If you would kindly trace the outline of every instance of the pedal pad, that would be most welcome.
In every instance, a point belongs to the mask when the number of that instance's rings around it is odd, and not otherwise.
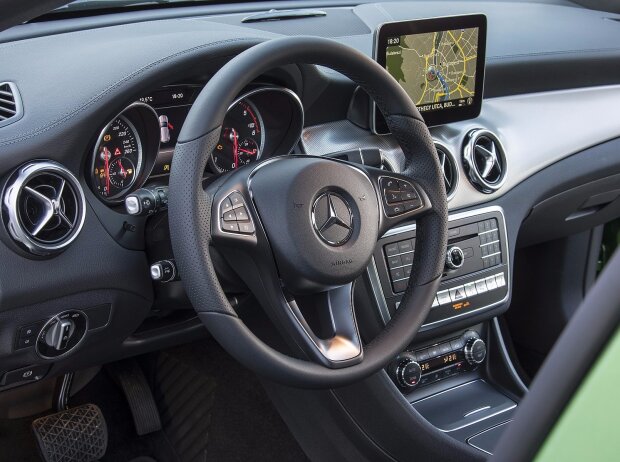
[[[95,461],[104,456],[108,442],[108,434],[105,420],[100,408],[93,404],[87,404],[36,419],[32,424],[32,428],[39,446],[42,457],[46,462],[88,462]]]
[[[137,434],[140,436],[161,430],[162,426],[159,412],[153,394],[145,376],[137,361],[133,359],[129,359],[111,364],[107,366],[109,371],[122,389],[128,402],[134,422]]]

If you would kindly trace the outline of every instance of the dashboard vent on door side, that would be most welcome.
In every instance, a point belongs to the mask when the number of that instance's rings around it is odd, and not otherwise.
[[[4,126],[17,121],[23,116],[23,107],[19,93],[16,85],[11,82],[0,82],[0,127]]]
[[[446,146],[439,142],[435,141],[435,145],[438,155],[443,174],[447,197],[449,201],[455,194],[459,178],[459,171],[455,160],[453,156]]]
[[[465,170],[472,184],[479,190],[484,193],[489,194],[499,189],[503,184],[506,178],[507,167],[505,153],[503,148],[498,138],[492,133],[486,130],[481,129],[477,129],[470,132],[467,136],[463,156]]]
[[[85,198],[78,180],[64,166],[52,161],[39,161],[24,165],[14,172],[7,183],[4,194],[2,215],[4,223],[11,237],[23,248],[33,254],[40,256],[48,256],[64,249],[77,237],[83,225],[85,214]]]

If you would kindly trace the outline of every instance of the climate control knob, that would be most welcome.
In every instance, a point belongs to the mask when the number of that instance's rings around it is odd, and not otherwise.
[[[395,372],[397,383],[403,388],[413,388],[418,385],[421,377],[421,366],[411,357],[403,357],[397,365]]]
[[[445,264],[448,269],[454,270],[459,268],[463,265],[465,258],[464,254],[461,248],[457,246],[449,247],[446,253],[446,257]]]
[[[470,338],[466,343],[464,350],[464,355],[466,360],[470,365],[474,366],[478,365],[482,363],[486,357],[487,350],[485,342],[479,338]]]

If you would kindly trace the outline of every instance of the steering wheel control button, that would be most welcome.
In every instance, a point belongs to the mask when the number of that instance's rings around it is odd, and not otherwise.
[[[256,231],[252,222],[248,221],[249,222],[239,222],[238,224],[239,228],[239,232],[243,234],[248,234],[248,235],[252,234]]]
[[[391,191],[387,190],[385,193],[386,199],[388,204],[392,204],[397,203],[402,201],[402,197],[400,192],[398,191]]]
[[[244,199],[243,198],[240,193],[236,192],[234,192],[227,198],[229,199],[231,203],[233,208],[239,207],[240,206],[245,205]]]
[[[220,227],[222,231],[235,234],[244,235],[251,235],[255,233],[255,227],[249,215],[246,203],[241,194],[237,192],[233,192],[221,202],[219,207],[220,219]]]
[[[220,224],[223,231],[231,232],[232,233],[239,233],[239,227],[238,223],[234,222],[227,222],[223,220],[222,220]]]
[[[38,335],[36,345],[36,351],[43,359],[52,359],[65,355],[77,347],[84,337],[88,328],[88,319],[85,314],[80,311],[70,310],[58,314],[48,321],[43,327]]]
[[[381,183],[381,187],[385,189],[386,190],[391,190],[400,191],[401,188],[400,188],[398,180],[391,178],[382,178]]]
[[[151,265],[150,269],[151,279],[157,282],[165,283],[169,282],[175,279],[177,272],[175,263],[171,260],[161,260]]]
[[[235,212],[236,211],[232,210],[228,212],[225,212],[223,216],[223,220],[226,222],[233,222],[237,221],[237,217]]]
[[[220,206],[220,211],[221,209],[222,214],[224,214],[229,211],[233,209],[233,206],[229,198],[227,198],[223,200]]]
[[[235,211],[236,219],[238,221],[249,221],[249,216],[247,211],[245,207],[241,206],[233,210]]]
[[[395,217],[422,207],[422,202],[414,186],[409,182],[388,177],[382,177],[380,180],[380,186],[382,190],[385,212],[388,217]]]
[[[342,196],[332,192],[327,192],[318,196],[315,201],[312,208],[312,223],[315,231],[320,238],[326,243],[331,246],[339,246],[345,244],[349,239],[353,231],[353,217],[350,205]]]

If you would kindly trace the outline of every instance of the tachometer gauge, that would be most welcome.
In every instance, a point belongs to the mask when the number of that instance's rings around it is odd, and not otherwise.
[[[211,159],[211,163],[215,170],[219,172],[230,171],[256,161],[260,158],[264,144],[263,122],[260,114],[252,102],[246,99],[241,99],[230,107],[224,120],[219,141],[214,150]]]
[[[133,124],[125,116],[118,116],[103,131],[95,148],[92,166],[92,180],[93,188],[104,200],[111,201],[119,199],[130,190],[136,179],[142,164],[142,147],[139,135]]]

